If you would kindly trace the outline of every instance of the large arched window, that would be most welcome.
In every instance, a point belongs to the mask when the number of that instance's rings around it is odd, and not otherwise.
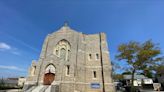
[[[66,40],[62,40],[58,42],[54,49],[54,52],[53,53],[57,56],[63,59],[64,60],[69,60],[70,56],[70,51],[71,47],[69,42]]]
[[[63,59],[67,58],[66,57],[66,50],[63,48],[61,48],[60,53],[60,57]]]

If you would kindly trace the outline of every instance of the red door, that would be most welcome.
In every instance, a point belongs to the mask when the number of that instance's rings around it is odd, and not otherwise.
[[[44,85],[52,85],[50,84],[54,81],[55,77],[55,74],[51,73],[46,73],[44,76]]]

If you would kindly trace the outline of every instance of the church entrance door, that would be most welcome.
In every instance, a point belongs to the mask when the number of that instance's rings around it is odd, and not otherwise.
[[[51,73],[46,73],[44,76],[44,85],[52,85],[50,84],[54,81],[55,77],[55,74]]]

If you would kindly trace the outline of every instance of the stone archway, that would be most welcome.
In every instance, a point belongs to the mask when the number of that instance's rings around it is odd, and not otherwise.
[[[51,84],[55,79],[55,69],[54,65],[50,64],[51,65],[48,65],[45,71],[44,77],[43,81],[45,82],[42,84],[47,85],[51,85]]]

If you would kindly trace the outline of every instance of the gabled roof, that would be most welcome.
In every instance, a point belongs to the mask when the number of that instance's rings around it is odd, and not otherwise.
[[[52,35],[56,33],[65,33],[74,32],[78,32],[72,29],[68,26],[68,23],[64,23],[64,25],[58,30],[52,33]]]
[[[95,34],[86,34],[75,30],[69,27],[68,23],[66,21],[63,26],[56,31],[52,32],[54,33],[48,34],[51,36],[56,34],[57,33],[82,33],[84,35],[89,36],[93,36],[97,35],[97,33]],[[103,33],[102,31],[101,33]]]

